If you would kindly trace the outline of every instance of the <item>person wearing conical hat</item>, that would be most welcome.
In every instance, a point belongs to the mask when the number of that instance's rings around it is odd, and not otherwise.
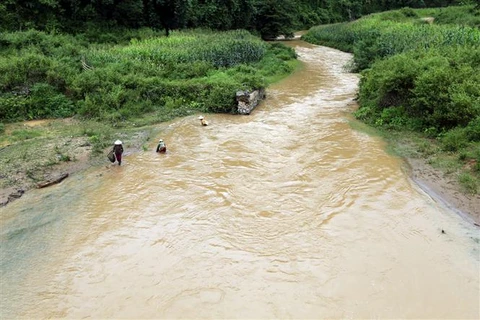
[[[166,151],[166,145],[163,140],[164,139],[160,139],[156,149],[157,154],[158,153],[165,153]]]
[[[122,143],[120,140],[116,140],[114,143],[113,150],[114,153],[117,161],[118,161],[118,165],[121,165],[123,151],[124,151]]]
[[[198,118],[200,121],[202,126],[208,126],[208,122],[207,121],[203,116],[199,116],[199,118]]]

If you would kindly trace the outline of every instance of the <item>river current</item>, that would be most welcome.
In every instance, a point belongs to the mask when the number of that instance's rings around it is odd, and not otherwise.
[[[411,318],[480,319],[480,270],[479,231],[456,213],[436,202],[411,181],[401,159],[386,153],[383,140],[352,128],[358,77],[344,70],[352,56],[337,50],[291,41],[304,65],[301,70],[267,90],[267,99],[250,116],[208,115],[209,127],[201,127],[196,115],[179,119],[166,124],[161,137],[154,137],[150,150],[126,155],[121,166],[106,166],[73,175],[60,184],[49,188],[30,191],[21,199],[0,209],[0,267],[1,285],[0,318],[309,318]],[[162,137],[169,147],[166,155],[156,155],[154,142]]]

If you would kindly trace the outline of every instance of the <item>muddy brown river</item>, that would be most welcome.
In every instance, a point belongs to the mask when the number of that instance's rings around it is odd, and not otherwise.
[[[29,192],[20,200],[0,209],[1,229],[1,287],[0,318],[257,318],[380,318],[478,319],[480,315],[479,231],[456,213],[435,202],[409,179],[402,160],[387,153],[383,140],[352,128],[355,121],[350,114],[356,107],[353,101],[359,76],[345,72],[343,67],[352,56],[333,49],[309,45],[300,41],[292,43],[304,65],[303,69],[268,89],[268,99],[249,116],[208,115],[209,127],[201,127],[196,115],[166,123],[162,136],[169,148],[167,155],[159,155],[154,152],[156,136],[148,151],[126,155],[122,165],[93,168],[85,173],[73,175],[59,185]]]

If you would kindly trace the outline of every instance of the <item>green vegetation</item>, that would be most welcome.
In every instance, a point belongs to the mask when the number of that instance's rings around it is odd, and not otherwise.
[[[361,72],[359,99],[360,108],[355,113],[356,117],[370,125],[391,132],[396,131],[418,133],[422,138],[417,146],[420,152],[446,171],[459,173],[459,180],[469,192],[477,192],[480,185],[480,174],[478,170],[480,143],[480,34],[478,27],[452,24],[460,16],[459,12],[463,13],[462,22],[477,25],[480,12],[472,6],[414,10],[409,8],[371,15],[350,23],[343,23],[312,28],[304,38],[310,42],[331,46],[354,53],[354,68]],[[445,24],[441,25],[425,23],[421,18],[427,14],[436,19],[437,13]],[[425,144],[434,144],[436,148],[425,148]],[[452,165],[452,161],[458,164]]]
[[[266,43],[260,40],[292,35],[294,30],[301,30],[314,25],[355,20],[367,14],[406,7],[423,8],[418,10],[408,8],[376,15],[353,24],[341,24],[315,29],[319,36],[306,35],[313,41],[355,52],[355,63],[359,70],[370,68],[370,76],[365,72],[361,94],[366,106],[357,113],[369,123],[398,128],[408,127],[442,139],[442,148],[459,150],[465,163],[478,156],[471,147],[478,141],[478,121],[467,121],[478,108],[468,107],[457,113],[456,108],[472,105],[477,91],[476,61],[471,68],[467,46],[475,47],[478,36],[478,16],[473,5],[465,7],[432,9],[462,2],[478,4],[478,0],[341,0],[117,0],[113,1],[83,0],[5,0],[0,3],[0,145],[0,172],[8,172],[7,184],[19,184],[15,172],[27,172],[31,179],[41,179],[42,169],[67,162],[76,162],[72,152],[85,149],[92,155],[100,155],[114,138],[128,139],[117,131],[133,133],[148,131],[138,128],[198,112],[234,112],[235,91],[263,87],[285,76],[298,66],[293,50],[279,44]],[[380,61],[403,53],[403,63],[425,57],[441,69],[438,73],[427,64],[417,63],[415,67],[427,69],[426,74],[415,69],[402,80],[380,72]],[[49,118],[67,118],[76,125],[63,124],[68,130],[48,125],[42,129],[25,127],[13,122]],[[436,80],[444,86],[452,73],[456,82],[448,93],[435,96],[436,100],[428,104],[427,100],[437,93]],[[398,95],[390,89],[402,87],[404,81],[421,81],[417,91],[400,90]],[[432,28],[417,18],[435,15],[436,22],[446,24],[441,30]],[[385,84],[367,79],[375,75],[393,82]],[[425,109],[429,115],[420,121],[411,120]],[[131,143],[145,143],[150,134],[146,133]],[[393,98],[394,105],[389,105],[376,94]],[[429,40],[415,57],[418,46],[426,36]],[[444,54],[444,46],[454,44],[455,48]],[[460,16],[464,27],[446,25],[457,24]],[[443,54],[437,59],[433,50]],[[424,33],[411,32],[417,29]]]
[[[193,31],[173,32],[170,37],[159,37],[133,38],[128,43],[112,44],[89,44],[81,40],[82,36],[57,35],[31,30],[26,32],[4,33],[0,35],[2,46],[0,60],[0,120],[10,121],[77,116],[106,120],[118,125],[130,119],[152,113],[156,113],[159,122],[194,111],[209,112],[234,112],[235,102],[234,98],[236,90],[249,90],[267,86],[270,77],[291,73],[292,69],[288,61],[296,58],[293,50],[279,44],[268,44],[253,36],[246,31],[213,32],[209,31]]]
[[[273,38],[279,35],[289,35],[294,30],[304,29],[314,25],[354,20],[368,14],[405,7],[420,8],[442,7],[471,2],[478,4],[478,0],[329,0],[215,0],[86,0],[76,0],[3,0],[0,4],[0,31],[19,31],[33,29],[48,31],[74,33],[84,32],[93,29],[116,29],[120,28],[135,29],[146,27],[164,31],[167,37],[172,30],[190,28],[205,28],[219,30],[245,29],[258,34],[265,38]]]
[[[20,123],[10,123],[5,125],[6,134],[0,136],[0,188],[6,188],[12,186],[20,187],[27,189],[39,182],[45,180],[62,172],[87,168],[91,165],[105,165],[106,148],[110,148],[113,140],[121,139],[125,146],[131,150],[139,150],[141,146],[148,145],[150,138],[158,135],[168,125],[158,124],[154,126],[113,128],[110,124],[89,120],[78,120],[70,118],[40,121],[28,124]],[[149,145],[148,150],[154,147]]]

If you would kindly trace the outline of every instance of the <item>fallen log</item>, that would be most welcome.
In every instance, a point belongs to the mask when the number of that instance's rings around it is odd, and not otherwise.
[[[38,184],[37,183],[37,188],[44,188],[50,186],[54,184],[56,184],[62,181],[70,175],[68,173],[64,173],[58,177],[57,178],[45,181]]]

